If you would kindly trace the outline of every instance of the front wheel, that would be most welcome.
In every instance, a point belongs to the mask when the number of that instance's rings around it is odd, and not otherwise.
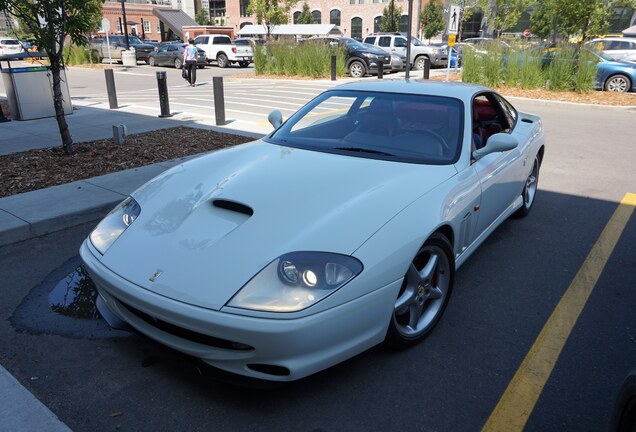
[[[430,60],[425,56],[421,56],[415,59],[415,66],[417,70],[424,70],[427,62],[429,63],[429,68],[430,66]]]
[[[179,58],[175,58],[174,63],[174,67],[177,69],[181,69],[183,65],[183,64],[182,60]]]
[[[424,339],[437,323],[442,315],[448,303],[453,287],[455,268],[450,242],[441,234],[435,232],[425,243],[418,252],[408,269],[401,288],[394,305],[394,310],[384,343],[393,348],[404,348],[412,346]]]
[[[349,75],[352,77],[357,78],[361,78],[365,76],[366,74],[366,68],[364,64],[362,62],[358,61],[353,61],[349,66]]]
[[[217,59],[217,63],[220,68],[226,68],[228,65],[228,59],[226,55],[224,54],[218,54]]]
[[[536,155],[534,159],[532,169],[526,180],[524,188],[522,192],[523,203],[521,207],[515,212],[514,216],[519,217],[523,217],[530,213],[533,206],[537,192],[540,167],[541,161],[539,155]]]
[[[628,92],[631,87],[631,83],[630,79],[626,76],[621,74],[617,74],[609,78],[605,83],[604,87],[606,91],[619,92]]]
[[[153,67],[156,67],[157,66],[156,61],[154,57],[150,57],[149,60],[149,65]]]

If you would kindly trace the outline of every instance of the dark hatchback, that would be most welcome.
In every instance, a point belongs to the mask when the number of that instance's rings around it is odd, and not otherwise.
[[[392,68],[391,63],[391,56],[385,51],[379,48],[375,48],[357,41],[355,39],[342,37],[338,39],[340,46],[344,48],[346,55],[345,59],[347,70],[350,76],[358,78],[370,74],[378,74],[378,66],[382,61],[383,67],[383,72],[391,72]]]
[[[179,70],[183,64],[183,55],[185,48],[188,44],[182,43],[167,43],[159,46],[158,51],[151,52],[149,56],[149,64],[152,66],[173,66]],[[204,68],[207,60],[205,51],[199,48],[198,49],[197,68]]]

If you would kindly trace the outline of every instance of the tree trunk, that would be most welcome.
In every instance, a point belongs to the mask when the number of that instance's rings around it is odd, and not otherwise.
[[[73,142],[65,117],[64,110],[60,71],[62,66],[59,57],[55,56],[50,57],[50,68],[53,78],[53,90],[54,104],[56,119],[62,141],[62,146],[65,154],[70,155],[75,153]]]

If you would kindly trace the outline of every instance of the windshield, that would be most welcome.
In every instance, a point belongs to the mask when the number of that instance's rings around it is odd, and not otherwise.
[[[352,156],[387,160],[401,162],[442,165],[454,163],[459,156],[464,121],[461,101],[453,98],[421,95],[359,91],[333,90],[321,94],[300,110],[264,141],[285,146]]]
[[[420,46],[425,45],[417,38],[412,36],[411,39],[412,44],[416,46]]]
[[[131,44],[142,44],[142,42],[138,37],[134,36],[128,36],[128,42]]]
[[[361,43],[355,40],[356,39],[346,38],[341,38],[340,41],[345,44],[349,48],[354,50],[365,49],[365,46]]]

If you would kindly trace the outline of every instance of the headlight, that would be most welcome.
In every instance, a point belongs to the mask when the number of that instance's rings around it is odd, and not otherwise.
[[[233,298],[228,302],[228,306],[246,309],[271,312],[296,312],[311,306],[329,295],[347,283],[362,271],[363,266],[357,259],[344,255],[322,252],[294,252],[282,256],[273,261],[262,270],[235,294]]]
[[[378,59],[378,55],[370,53],[363,52],[362,55],[370,59]]]
[[[138,203],[132,197],[128,197],[108,214],[97,226],[91,233],[89,237],[91,242],[96,249],[103,255],[113,243],[134,221],[140,213],[141,209]]]

